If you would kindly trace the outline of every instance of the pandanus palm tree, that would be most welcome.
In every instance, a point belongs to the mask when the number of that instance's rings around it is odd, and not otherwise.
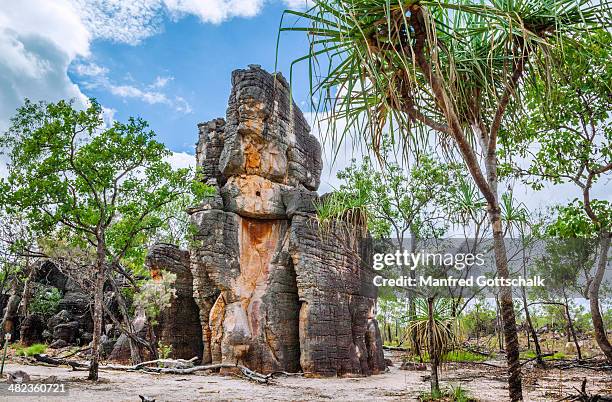
[[[309,53],[293,62],[307,61],[309,65],[314,106],[328,122],[325,134],[330,143],[338,147],[349,135],[358,136],[376,152],[386,131],[394,132],[398,143],[407,149],[433,132],[447,150],[451,145],[461,155],[476,185],[486,200],[488,216],[492,227],[497,271],[502,279],[509,275],[498,193],[498,140],[503,128],[522,107],[522,87],[530,84],[532,77],[541,76],[551,85],[555,85],[546,74],[559,60],[552,59],[551,47],[577,46],[573,38],[593,26],[609,26],[609,5],[606,1],[572,0],[456,0],[436,1],[401,0],[312,0],[313,6],[305,12],[287,10],[284,15],[298,17],[298,22],[285,25],[282,20],[279,34],[284,31],[303,32],[310,38]],[[511,400],[522,400],[522,393],[518,341],[511,289],[502,287],[500,296],[509,376],[509,392]]]
[[[432,395],[440,395],[439,376],[439,365],[444,354],[452,350],[456,343],[458,332],[458,320],[452,316],[452,302],[448,299],[437,299],[431,296],[424,299],[415,299],[415,312],[410,318],[410,322],[408,326],[406,339],[410,345],[411,349],[418,351],[420,356],[426,350],[429,357],[431,368],[430,386]]]

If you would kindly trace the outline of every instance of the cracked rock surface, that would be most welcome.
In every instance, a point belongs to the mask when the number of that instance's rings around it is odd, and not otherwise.
[[[202,180],[217,187],[217,196],[190,210],[194,232],[190,260],[194,298],[198,307],[202,344],[202,363],[239,363],[263,373],[280,370],[292,372],[302,371],[314,376],[359,375],[375,374],[385,370],[381,338],[375,318],[376,289],[373,284],[371,239],[355,236],[347,225],[339,223],[324,233],[317,227],[314,211],[322,166],[321,148],[298,107],[291,102],[288,83],[280,74],[273,75],[256,66],[233,72],[231,93],[226,118],[200,124],[196,157]]]

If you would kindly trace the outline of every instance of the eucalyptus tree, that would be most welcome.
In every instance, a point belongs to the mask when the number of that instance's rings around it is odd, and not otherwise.
[[[588,294],[596,341],[608,360],[612,362],[612,346],[607,338],[599,304],[599,290],[608,263],[612,228],[612,206],[608,200],[595,199],[592,193],[594,184],[609,181],[612,176],[612,56],[610,51],[611,33],[605,30],[594,30],[570,41],[557,37],[558,45],[549,50],[556,59],[564,58],[565,62],[557,64],[547,74],[557,85],[552,85],[541,77],[535,77],[534,84],[526,89],[527,106],[524,116],[514,128],[511,136],[504,138],[504,152],[508,158],[507,171],[512,171],[536,189],[542,188],[545,183],[573,185],[581,193],[581,197],[560,209],[560,215],[553,228],[556,236],[598,238],[600,246],[598,263],[589,288]],[[571,45],[577,40],[582,46],[578,49]],[[521,156],[520,161],[512,156]]]
[[[191,189],[188,169],[173,169],[164,159],[171,152],[154,139],[154,133],[147,129],[147,123],[140,119],[131,119],[126,123],[117,122],[106,128],[102,118],[102,108],[93,99],[86,110],[76,110],[70,102],[46,103],[35,103],[27,101],[18,109],[7,132],[0,139],[0,145],[9,151],[8,177],[0,182],[0,197],[9,212],[24,214],[32,228],[42,234],[53,235],[59,233],[92,256],[89,268],[93,292],[93,317],[94,325],[89,374],[91,380],[98,380],[99,350],[102,329],[104,304],[103,299],[104,285],[110,273],[148,234],[164,223],[155,212]]]
[[[382,131],[391,126],[406,148],[429,131],[435,132],[443,143],[450,144],[458,149],[472,177],[486,201],[494,239],[497,270],[500,277],[509,276],[498,195],[498,147],[499,137],[511,111],[522,108],[521,83],[528,86],[534,77],[548,78],[547,72],[552,68],[551,50],[557,46],[560,39],[579,34],[587,27],[600,24],[599,17],[608,15],[608,7],[603,1],[592,6],[587,0],[568,1],[562,0],[425,1],[409,0],[313,0],[314,5],[306,12],[286,11],[304,21],[305,26],[281,26],[280,30],[306,32],[311,40],[308,54],[296,61],[307,60],[311,68],[312,90],[318,100],[315,105],[331,122],[327,133],[337,145],[351,132],[376,148],[380,141]],[[516,323],[510,289],[503,288],[501,297],[509,375],[509,393],[512,400],[522,400],[522,392]],[[576,43],[566,41],[565,47]]]

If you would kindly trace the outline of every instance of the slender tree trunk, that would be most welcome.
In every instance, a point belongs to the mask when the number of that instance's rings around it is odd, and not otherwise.
[[[589,288],[589,299],[590,307],[596,342],[606,357],[608,361],[612,363],[612,346],[607,338],[606,330],[604,324],[601,314],[599,303],[599,291],[608,262],[608,254],[610,246],[610,232],[604,230],[600,236],[600,254],[597,269]]]
[[[509,377],[508,381],[509,385],[509,393],[511,401],[518,401],[523,399],[522,394],[521,369],[519,353],[519,346],[515,314],[513,302],[512,291],[510,287],[505,286],[500,288],[500,306],[503,325],[503,331],[508,369]],[[501,216],[499,205],[489,205],[489,215],[493,231],[493,242],[497,271],[500,278],[508,279],[509,273],[507,262],[507,257],[503,234]]]
[[[123,319],[127,329],[133,335],[135,331],[131,321],[126,303],[118,287],[114,278],[110,278],[110,282],[121,313]],[[139,345],[132,337],[128,336],[128,340],[130,348],[130,353],[133,366],[142,362],[142,357],[140,347]]]
[[[568,333],[572,335],[571,336],[575,345],[577,353],[577,357],[579,361],[582,360],[582,356],[580,347],[576,334],[568,304],[567,298],[565,298],[565,305],[564,303],[566,318],[567,316],[568,326]]]
[[[27,316],[29,303],[31,299],[32,293],[32,288],[31,284],[35,276],[36,272],[35,266],[30,266],[29,258],[26,264],[28,271],[28,275],[25,280],[24,283],[21,300],[18,310],[18,314],[23,320]],[[24,337],[24,329],[23,324],[20,329],[20,340],[23,341]]]
[[[106,262],[103,236],[98,237],[96,271],[94,285],[94,290],[93,337],[91,351],[90,365],[88,379],[94,381],[98,381],[98,371],[100,356],[100,341],[102,333],[103,317],[103,305],[104,287],[106,272]]]
[[[19,307],[19,315],[24,318],[27,314],[28,307],[32,294],[32,288],[31,284],[33,280],[36,273],[36,270],[34,266],[30,266],[29,259],[26,263],[26,267],[28,274],[24,282],[21,300]]]
[[[536,357],[536,364],[541,367],[545,366],[544,360],[543,360],[541,348],[538,337],[537,332],[534,327],[529,310],[528,304],[525,287],[523,285],[522,290],[522,297],[524,306],[526,321],[528,326],[528,330],[533,340],[535,349]]]
[[[436,348],[436,344],[435,337],[433,329],[434,323],[434,305],[433,307],[434,298],[429,296],[427,300],[428,304],[428,337],[429,345],[428,349],[430,360],[431,368],[431,372],[430,383],[432,396],[440,394],[439,380],[438,373],[439,361],[438,352],[439,352]]]

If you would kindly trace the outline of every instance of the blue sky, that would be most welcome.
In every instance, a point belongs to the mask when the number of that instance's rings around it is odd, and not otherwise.
[[[137,45],[101,40],[94,41],[91,46],[91,56],[75,59],[69,68],[69,78],[78,85],[86,96],[97,98],[102,105],[114,110],[114,119],[124,120],[129,116],[139,116],[150,122],[151,127],[172,151],[193,153],[193,146],[196,139],[198,122],[224,116],[231,84],[231,71],[238,68],[245,68],[249,64],[258,64],[270,71],[274,70],[279,20],[286,5],[276,2],[265,6],[257,16],[246,18],[237,17],[219,24],[203,23],[198,17],[191,15],[174,22],[169,16],[163,16],[162,31],[143,40]],[[304,35],[286,32],[281,38],[281,47],[279,53],[279,69],[288,79],[291,61],[307,53],[307,41]],[[297,102],[308,107],[307,65],[302,63],[294,69],[293,90]],[[106,85],[95,83],[96,77],[78,73],[95,66],[105,70]],[[126,96],[126,88],[138,88],[141,92],[163,94],[165,98],[153,98],[148,101],[143,99],[144,95]]]

